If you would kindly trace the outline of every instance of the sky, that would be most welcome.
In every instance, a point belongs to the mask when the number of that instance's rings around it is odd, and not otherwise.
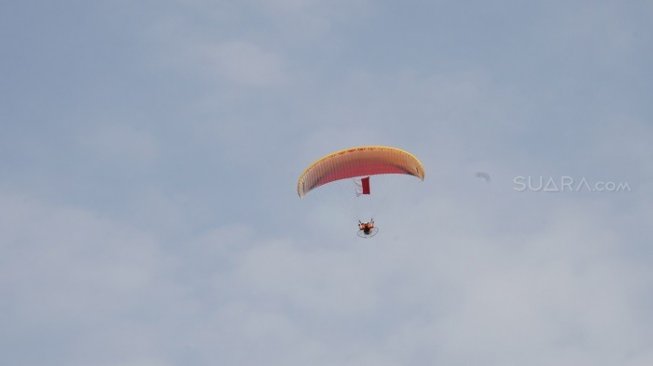
[[[653,3],[649,1],[472,1],[270,0],[50,1],[28,0],[0,3],[0,349],[0,363],[8,365],[108,365],[143,366],[196,365],[608,365],[641,366],[653,364],[653,229],[653,103]],[[406,149],[420,158],[427,172],[425,181],[398,175],[374,177],[370,200],[356,200],[350,180],[319,188],[301,200],[296,193],[297,177],[311,162],[329,152],[356,145],[388,145]],[[380,231],[369,241],[356,237],[356,220],[373,216]]]

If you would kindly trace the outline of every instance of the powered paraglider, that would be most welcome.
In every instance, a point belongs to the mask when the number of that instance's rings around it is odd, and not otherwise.
[[[326,184],[343,179],[362,177],[356,196],[371,194],[370,181],[370,176],[385,174],[401,174],[414,176],[423,181],[425,172],[422,164],[413,154],[398,148],[386,146],[359,146],[333,152],[317,160],[304,170],[297,181],[297,193],[301,199],[314,189]],[[359,221],[359,236],[366,237],[374,236],[378,232],[378,228],[374,225],[374,221],[364,222]]]

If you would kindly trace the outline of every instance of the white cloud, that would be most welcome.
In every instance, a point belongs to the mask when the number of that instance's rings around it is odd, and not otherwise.
[[[230,41],[204,47],[202,54],[206,59],[206,65],[214,72],[221,77],[232,82],[246,86],[263,86],[283,83],[288,77],[285,75],[283,58],[276,53],[265,49],[251,42],[239,41]]]
[[[155,137],[146,130],[116,121],[107,123],[95,124],[92,126],[85,126],[80,132],[78,136],[78,143],[83,147],[101,158],[116,161],[126,161],[130,163],[149,163],[155,160],[159,157],[160,151],[159,143]]]
[[[109,359],[121,359],[127,363],[134,358],[140,359],[148,353],[157,354],[153,334],[143,330],[143,322],[130,320],[130,316],[142,312],[147,313],[146,308],[155,304],[159,289],[159,281],[170,264],[159,249],[157,241],[151,236],[126,226],[105,220],[90,212],[72,207],[59,207],[39,202],[27,196],[2,192],[0,196],[0,240],[3,260],[0,269],[0,291],[2,295],[4,341],[17,338],[24,348],[43,348],[43,353],[2,352],[6,363],[24,364],[33,358],[37,365],[40,357],[50,358],[54,362],[72,364],[102,364]]]
[[[423,204],[415,205],[412,194],[397,202],[379,220],[383,231],[371,241],[359,239],[352,232],[329,230],[330,219],[309,230],[299,229],[295,236],[273,239],[249,225],[219,225],[197,237],[168,243],[151,235],[72,207],[57,207],[22,195],[0,195],[3,264],[0,284],[11,331],[31,332],[42,329],[59,337],[50,345],[66,354],[60,360],[69,364],[149,363],[156,365],[176,364],[181,361],[257,364],[271,358],[270,363],[287,365],[312,364],[422,364],[436,359],[448,363],[483,363],[495,365],[536,360],[543,365],[574,364],[607,365],[645,360],[646,339],[650,338],[646,303],[650,277],[646,270],[630,262],[620,230],[606,225],[608,214],[579,204],[550,208],[544,214],[530,213],[533,220],[553,215],[534,230],[513,230],[489,238],[476,224],[503,225],[522,213],[506,211],[515,205],[498,202],[494,216],[488,216],[474,199],[458,192],[452,197],[425,196]],[[303,206],[307,212],[315,208],[322,191]],[[308,214],[296,224],[309,224],[313,215]],[[25,359],[12,352],[10,361]],[[424,183],[418,182],[412,188],[425,189]],[[24,345],[39,341],[27,338]]]

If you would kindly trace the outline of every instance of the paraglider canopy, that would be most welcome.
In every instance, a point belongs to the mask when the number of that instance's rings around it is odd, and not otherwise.
[[[297,185],[298,196],[302,197],[315,188],[334,181],[356,177],[383,174],[402,174],[411,175],[424,180],[424,169],[422,164],[413,154],[398,148],[386,146],[360,146],[337,151],[320,158],[312,164],[300,175]]]

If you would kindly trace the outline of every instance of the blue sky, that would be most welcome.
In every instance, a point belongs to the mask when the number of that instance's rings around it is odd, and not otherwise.
[[[15,365],[381,365],[649,365],[653,362],[651,244],[653,152],[652,2],[648,1],[544,1],[522,2],[250,0],[235,2],[199,0],[8,2],[0,5],[1,43],[0,82],[0,362]],[[369,202],[355,202],[350,181],[321,188],[300,200],[295,193],[296,178],[311,161],[336,149],[365,144],[393,145],[414,152],[426,166],[425,182],[398,176],[381,177],[372,182],[375,195]],[[381,232],[372,240],[361,240],[354,234],[357,217],[373,214]],[[628,184],[624,190],[559,189],[570,179],[574,182]],[[514,179],[553,180],[559,192],[545,192],[536,185],[520,192]],[[479,170],[492,176],[490,183],[475,176]]]

